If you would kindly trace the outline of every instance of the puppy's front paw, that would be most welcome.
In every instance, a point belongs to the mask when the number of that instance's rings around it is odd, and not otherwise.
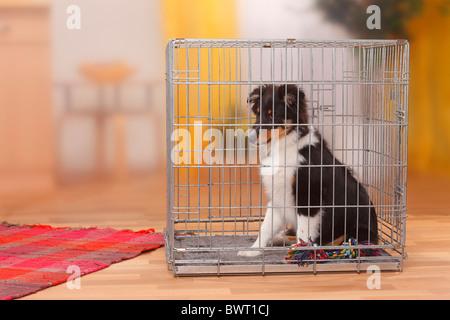
[[[261,251],[253,250],[249,250],[247,251],[240,251],[236,254],[239,256],[244,257],[255,257],[261,255]]]

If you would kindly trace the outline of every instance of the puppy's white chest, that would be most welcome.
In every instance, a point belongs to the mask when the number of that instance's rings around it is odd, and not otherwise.
[[[261,167],[260,172],[265,191],[272,203],[277,202],[283,206],[290,205],[288,206],[294,205],[293,192],[292,188],[296,170],[298,166],[297,148],[296,144],[286,140],[286,145],[279,146],[278,143],[273,146],[272,151],[270,155],[261,160]]]

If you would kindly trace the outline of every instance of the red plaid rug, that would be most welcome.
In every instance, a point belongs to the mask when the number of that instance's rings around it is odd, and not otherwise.
[[[13,225],[6,223],[0,223],[0,300],[6,300],[21,297],[63,282],[74,279],[73,270],[78,270],[80,276],[108,267],[110,264],[135,257],[143,252],[155,249],[163,245],[164,241],[162,234],[155,233],[153,229],[137,231],[91,228],[53,228],[49,226],[37,225]]]

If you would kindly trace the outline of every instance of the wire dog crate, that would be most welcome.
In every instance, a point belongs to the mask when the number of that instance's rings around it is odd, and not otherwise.
[[[286,273],[332,271],[362,271],[375,264],[382,270],[402,270],[406,256],[405,243],[408,107],[409,65],[409,44],[403,40],[348,40],[318,41],[289,39],[285,40],[242,40],[174,39],[169,41],[166,49],[167,113],[167,226],[165,232],[165,240],[168,268],[176,275],[210,275]],[[331,152],[352,174],[367,192],[376,212],[378,242],[369,246],[362,246],[344,239],[343,243],[323,243],[302,247],[293,247],[298,240],[289,228],[289,221],[284,222],[282,239],[264,247],[252,246],[258,237],[266,212],[274,206],[264,187],[260,149],[249,143],[248,133],[255,125],[256,118],[248,104],[250,93],[264,85],[280,86],[289,84],[301,89],[305,95],[309,124],[327,143]],[[305,264],[285,259],[293,248],[314,253]],[[353,250],[356,254],[340,259],[318,259],[318,252],[335,252],[341,250]],[[363,249],[379,250],[377,256],[367,256],[360,254]],[[296,200],[293,205],[277,210],[300,209],[300,204]],[[259,254],[246,256],[238,253],[257,250]],[[279,169],[286,171],[287,166],[281,163]],[[325,165],[320,163],[315,166],[325,170]],[[333,203],[330,207],[337,211],[338,206]]]

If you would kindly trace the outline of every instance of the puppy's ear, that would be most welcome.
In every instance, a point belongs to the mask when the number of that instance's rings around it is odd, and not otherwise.
[[[257,93],[253,93],[249,96],[248,101],[249,104],[252,104],[256,102],[260,97],[259,92]]]
[[[247,102],[251,105],[255,103],[260,97],[260,88],[255,88],[250,94],[247,100]]]
[[[283,99],[286,104],[287,105],[291,107],[295,106],[297,101],[296,96],[295,97],[292,93],[288,93],[284,95],[284,99]]]
[[[279,96],[286,104],[289,107],[296,109],[298,105],[302,105],[304,100],[305,96],[304,92],[298,87],[295,85],[284,85],[279,87],[279,91],[278,92]]]

